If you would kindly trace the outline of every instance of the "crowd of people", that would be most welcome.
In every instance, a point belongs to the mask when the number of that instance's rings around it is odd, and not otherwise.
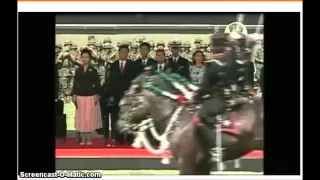
[[[80,144],[86,144],[90,145],[92,143],[90,133],[101,128],[108,139],[109,129],[116,129],[116,122],[118,119],[119,109],[118,105],[125,92],[133,79],[143,72],[146,66],[150,66],[158,70],[165,70],[170,69],[170,71],[181,75],[196,85],[200,85],[207,65],[211,63],[214,57],[212,46],[203,42],[201,38],[196,38],[193,43],[174,40],[167,45],[163,42],[156,42],[148,41],[142,37],[138,40],[133,42],[126,41],[117,43],[117,47],[113,47],[110,38],[106,38],[103,42],[99,42],[94,39],[89,39],[87,45],[78,47],[69,40],[65,41],[63,45],[56,44],[56,65],[58,73],[57,80],[57,98],[62,100],[67,103],[72,101],[76,107],[75,124],[75,130],[81,134],[81,139]],[[255,79],[259,78],[261,70],[263,66],[263,46],[259,46],[254,55],[253,62],[255,66]],[[132,142],[132,137],[119,134],[114,130],[111,135],[115,142],[119,144]],[[109,116],[111,116],[111,124],[109,124]]]

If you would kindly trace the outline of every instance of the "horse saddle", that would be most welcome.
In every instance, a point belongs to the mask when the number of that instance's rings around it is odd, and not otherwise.
[[[241,131],[238,127],[239,127],[238,124],[239,124],[238,119],[237,112],[231,111],[233,112],[227,112],[216,116],[216,123],[220,125],[221,131],[222,132],[237,135],[239,135]]]

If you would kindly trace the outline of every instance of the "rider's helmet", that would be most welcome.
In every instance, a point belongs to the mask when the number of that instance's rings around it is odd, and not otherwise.
[[[211,43],[212,49],[214,54],[223,53],[225,49],[225,48],[228,44],[228,42],[227,35],[223,33],[216,33],[211,36]]]
[[[246,28],[245,25],[239,22],[233,22],[228,25],[225,30],[225,34],[228,34],[228,41],[230,45],[235,45],[239,47],[241,49],[243,49],[247,47],[246,38],[247,40],[247,35],[248,33]]]

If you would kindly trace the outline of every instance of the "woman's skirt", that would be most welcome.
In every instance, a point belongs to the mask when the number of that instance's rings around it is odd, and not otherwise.
[[[97,129],[102,128],[102,118],[99,101],[95,104],[95,96],[77,96],[76,114],[75,117],[75,130],[79,132],[92,132],[96,130]]]

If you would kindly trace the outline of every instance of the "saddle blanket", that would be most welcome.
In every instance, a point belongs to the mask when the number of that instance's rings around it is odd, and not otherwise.
[[[240,131],[234,125],[236,122],[238,118],[236,114],[237,113],[231,113],[227,115],[225,115],[219,117],[227,120],[221,120],[220,124],[221,126],[221,132],[226,133],[232,134],[235,135],[239,135],[240,133]],[[200,118],[198,114],[199,113],[195,113],[193,117],[192,122],[195,128],[197,128],[199,126],[200,122]],[[228,120],[229,119],[231,120]]]

